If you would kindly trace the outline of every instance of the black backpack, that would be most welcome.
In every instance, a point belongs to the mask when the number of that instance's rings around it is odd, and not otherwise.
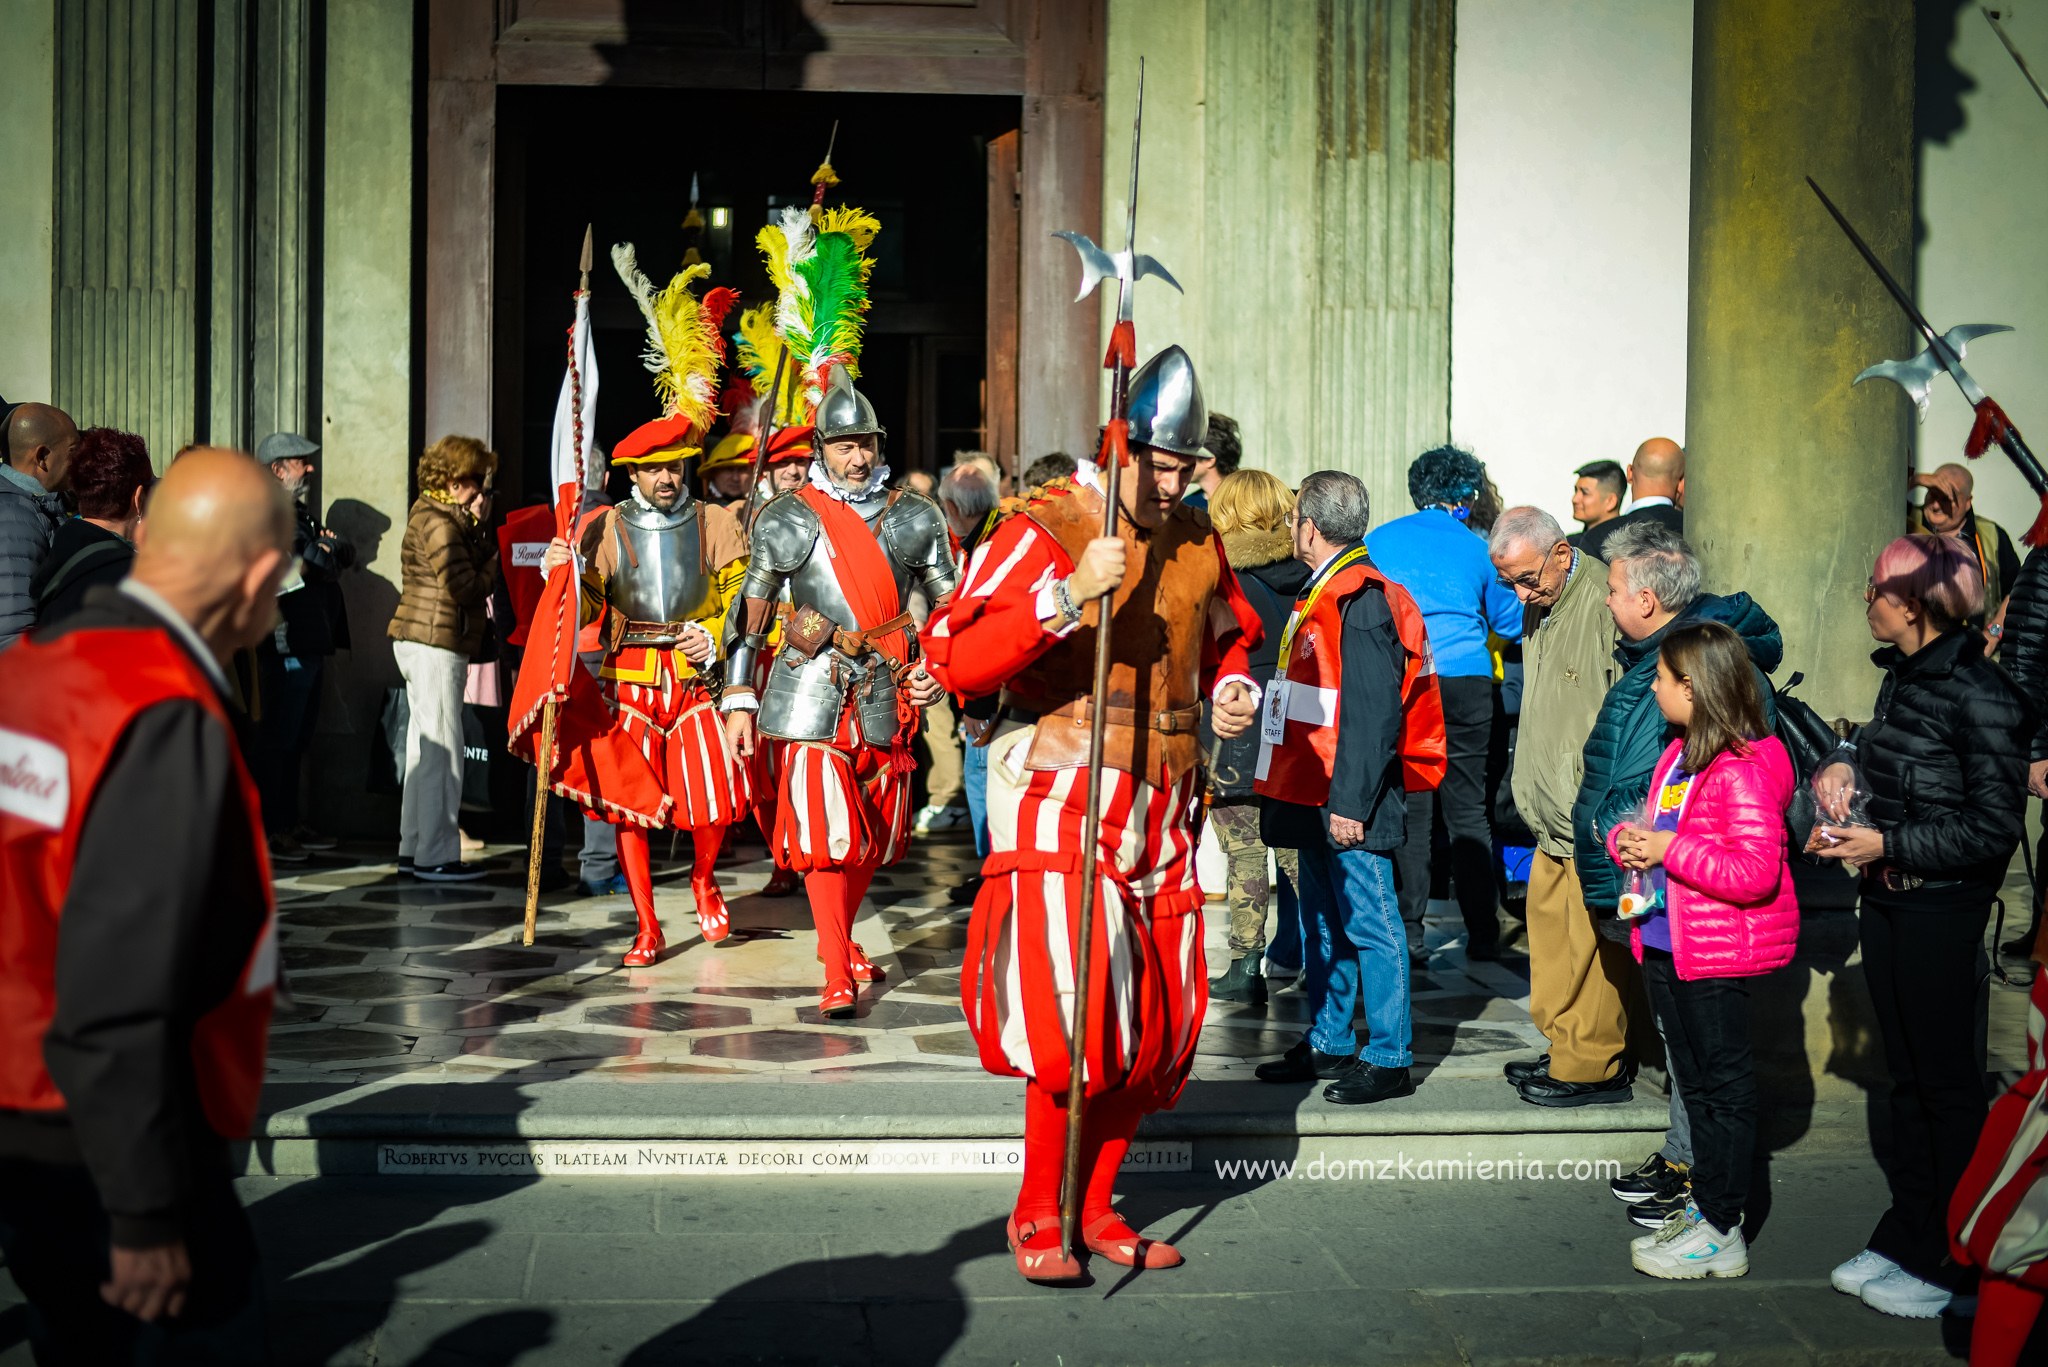
[[[1841,739],[1834,730],[1810,705],[1791,695],[1791,690],[1803,681],[1804,674],[1796,671],[1772,694],[1775,713],[1774,733],[1787,750],[1796,778],[1801,785],[1809,784],[1823,761],[1842,745]]]

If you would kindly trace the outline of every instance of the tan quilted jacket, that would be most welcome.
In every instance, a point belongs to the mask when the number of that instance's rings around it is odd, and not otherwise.
[[[393,640],[418,642],[471,657],[480,648],[486,623],[485,601],[498,581],[498,554],[493,538],[464,511],[422,496],[410,510],[401,550],[402,592],[387,634]]]

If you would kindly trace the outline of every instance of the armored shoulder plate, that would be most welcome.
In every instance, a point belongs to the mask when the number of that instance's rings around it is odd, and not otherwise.
[[[943,512],[934,501],[913,491],[905,490],[878,519],[877,527],[885,547],[893,561],[911,570],[925,570],[937,563],[950,548],[950,540]]]
[[[787,574],[803,564],[810,554],[821,531],[821,524],[816,514],[804,500],[793,493],[785,493],[774,498],[760,510],[750,534],[750,563],[755,569]]]

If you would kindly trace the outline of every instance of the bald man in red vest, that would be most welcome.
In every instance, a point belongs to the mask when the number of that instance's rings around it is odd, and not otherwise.
[[[294,526],[281,485],[241,452],[198,450],[176,463],[155,488],[131,576],[117,588],[96,588],[71,618],[0,653],[0,865],[0,1212],[9,1269],[36,1312],[31,1329],[39,1362],[261,1361],[265,1352],[253,1239],[230,1182],[229,1143],[248,1135],[256,1114],[278,968],[274,900],[259,801],[231,716],[225,662],[273,629]]]

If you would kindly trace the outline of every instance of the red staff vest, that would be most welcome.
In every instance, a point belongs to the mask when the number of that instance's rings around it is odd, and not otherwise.
[[[0,655],[0,695],[11,700],[0,720],[0,957],[0,1108],[51,1113],[66,1105],[43,1063],[43,1042],[54,1013],[58,931],[84,818],[116,747],[138,716],[152,705],[179,698],[197,702],[224,728],[233,731],[208,677],[164,631],[115,628],[72,631],[44,644],[27,637]],[[209,1123],[223,1138],[245,1137],[256,1115],[277,976],[275,902],[257,789],[235,746],[230,744],[234,772],[255,855],[266,915],[252,937],[236,988],[195,1022],[190,1043],[195,1078]]]
[[[1447,768],[1447,746],[1442,703],[1423,616],[1407,592],[1372,568],[1362,547],[1346,553],[1298,599],[1283,645],[1276,678],[1284,687],[1270,690],[1261,717],[1262,740],[1254,789],[1258,794],[1305,806],[1321,807],[1327,804],[1337,745],[1343,662],[1341,646],[1344,608],[1360,593],[1375,584],[1385,594],[1406,659],[1402,681],[1400,754],[1406,791],[1431,791],[1441,783]],[[1284,728],[1276,744],[1267,712],[1284,708]]]

